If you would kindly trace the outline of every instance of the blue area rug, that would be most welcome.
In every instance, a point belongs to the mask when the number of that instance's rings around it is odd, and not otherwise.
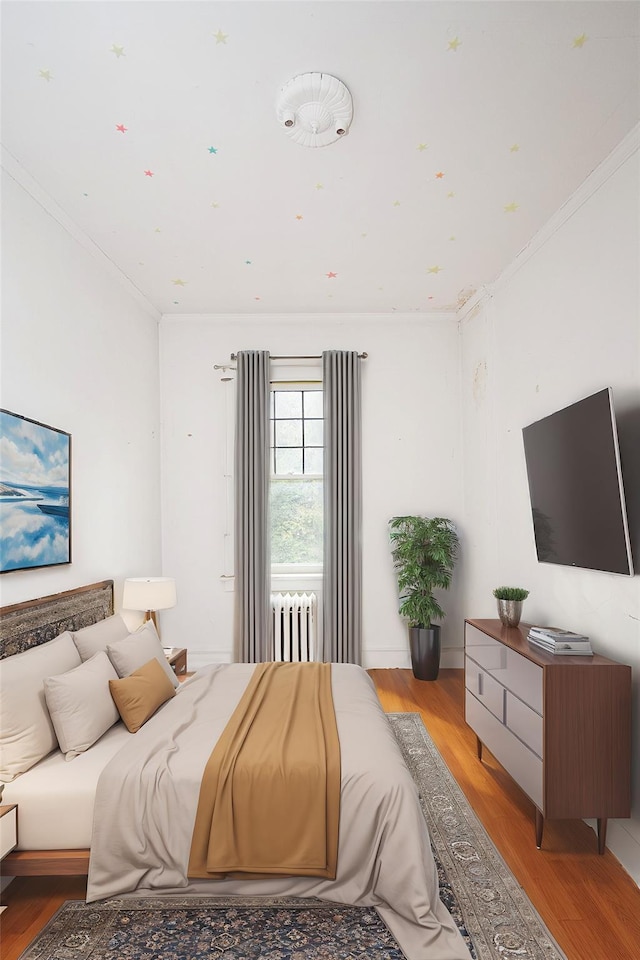
[[[66,902],[19,960],[255,960],[403,960],[404,955],[387,927],[373,908],[350,907],[313,900],[246,898],[173,898],[118,899],[88,905],[81,901]],[[474,814],[427,733],[419,714],[405,713],[387,715],[418,789],[438,868],[441,898],[458,926],[474,960],[566,960]]]
[[[79,902],[67,902],[34,944],[22,956],[32,960],[167,960],[312,960],[403,960],[403,955],[391,933],[373,909],[282,899],[276,902],[262,899],[235,901],[227,898],[221,903],[199,898],[194,901],[125,900],[89,905]]]

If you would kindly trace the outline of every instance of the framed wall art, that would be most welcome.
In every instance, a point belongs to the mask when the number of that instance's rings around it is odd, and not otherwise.
[[[0,408],[0,573],[71,563],[71,435],[64,431]]]

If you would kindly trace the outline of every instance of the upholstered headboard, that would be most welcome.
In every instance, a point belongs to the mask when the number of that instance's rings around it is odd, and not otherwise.
[[[55,638],[62,632],[77,630],[95,623],[114,613],[113,580],[106,580],[37,599],[0,607],[0,660]]]

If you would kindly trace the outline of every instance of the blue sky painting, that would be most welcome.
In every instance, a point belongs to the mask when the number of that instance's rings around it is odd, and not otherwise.
[[[0,573],[61,564],[71,563],[70,518],[70,452],[71,438],[68,433],[0,409]]]

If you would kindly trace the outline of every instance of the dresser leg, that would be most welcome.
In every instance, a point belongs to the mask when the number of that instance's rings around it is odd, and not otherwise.
[[[482,760],[482,742],[478,736],[476,737],[477,745],[477,756],[480,761]]]
[[[543,832],[544,822],[544,816],[536,806],[535,811],[535,819],[536,841],[536,845],[537,849],[541,849]]]
[[[598,846],[598,854],[603,855],[605,850],[607,827],[607,818],[597,818]]]

